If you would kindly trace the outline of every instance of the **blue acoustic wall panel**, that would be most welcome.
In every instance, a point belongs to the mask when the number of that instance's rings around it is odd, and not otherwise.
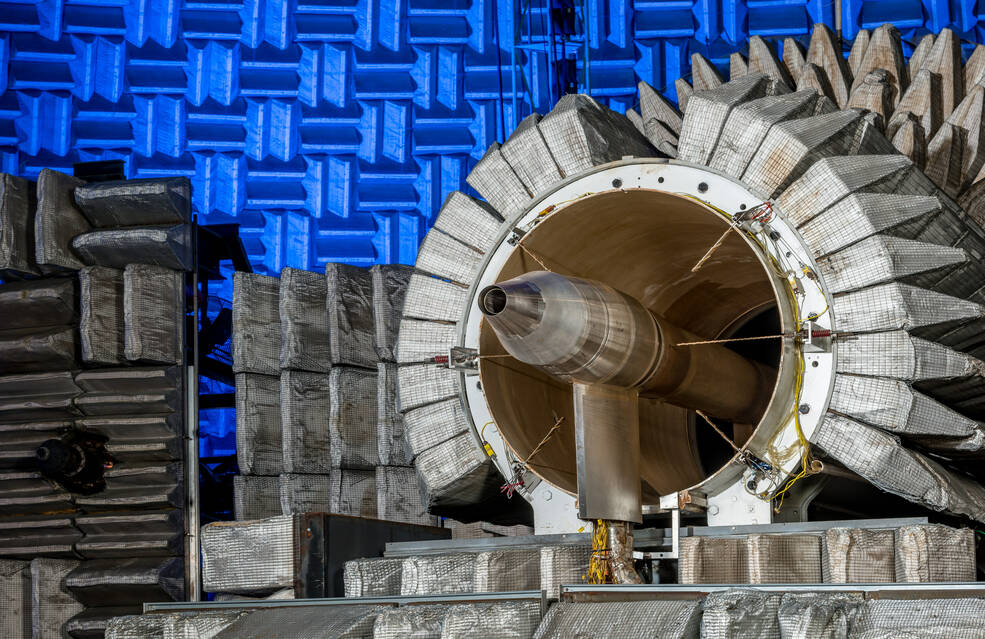
[[[688,74],[690,53],[699,51],[724,68],[730,52],[743,49],[749,36],[805,36],[813,22],[836,23],[831,0],[523,0],[524,13],[508,0],[224,0],[220,2],[164,0],[21,0],[0,3],[0,170],[31,176],[45,166],[68,170],[73,161],[123,158],[130,176],[188,175],[194,182],[196,210],[203,222],[239,222],[255,270],[276,274],[284,265],[319,270],[330,260],[365,265],[380,262],[410,262],[446,193],[466,187],[463,179],[489,142],[507,135],[516,119],[533,110],[545,112],[564,89],[551,83],[563,65],[584,91],[587,38],[591,93],[619,111],[633,105],[639,79],[671,94],[674,79]],[[898,24],[907,38],[949,25],[971,41],[980,41],[982,8],[973,0],[843,0],[841,22],[846,37],[887,20]],[[558,35],[547,6],[575,15],[568,43],[550,52],[544,42]],[[513,40],[519,42],[514,73]]]

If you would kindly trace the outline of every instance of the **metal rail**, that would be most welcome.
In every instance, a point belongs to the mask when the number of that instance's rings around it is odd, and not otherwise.
[[[198,286],[198,228],[196,215],[192,222],[192,235],[194,263],[192,274],[192,300],[191,361],[188,361],[188,334],[186,316],[182,314],[182,331],[185,336],[183,341],[186,373],[184,382],[186,395],[184,444],[185,504],[184,522],[185,528],[184,566],[186,598],[191,601],[200,601],[202,593],[202,585],[200,565],[200,545],[199,442],[198,438],[199,414],[198,394],[199,390],[199,343],[198,339],[199,321]],[[183,304],[183,311],[188,307]]]
[[[908,517],[900,518],[824,521],[793,522],[740,526],[730,526],[692,527],[689,535],[685,535],[682,528],[682,536],[721,536],[755,534],[790,534],[823,532],[832,528],[896,529],[903,526],[916,525],[924,525],[928,523],[928,517]]]
[[[711,593],[732,590],[750,590],[775,593],[855,593],[866,599],[927,599],[950,598],[979,598],[985,596],[985,582],[949,582],[945,583],[905,583],[841,584],[820,583],[810,584],[668,584],[616,585],[561,585],[560,600],[570,602],[608,602],[663,599],[685,600],[702,598]]]
[[[592,96],[591,63],[591,42],[593,35],[593,21],[588,14],[589,8],[586,0],[579,0],[570,7],[576,11],[577,25],[572,33],[557,33],[550,0],[534,0],[511,0],[512,21],[513,31],[511,40],[507,43],[496,43],[501,48],[510,47],[510,88],[512,128],[515,129],[524,116],[524,111],[529,108],[527,115],[537,110],[533,90],[527,76],[533,77],[535,63],[530,57],[541,53],[546,59],[548,95],[548,108],[552,107],[564,94],[565,88],[560,81],[560,66],[570,52],[574,52],[576,68],[579,61],[577,55],[581,52],[582,77],[578,87],[579,92]],[[545,33],[535,36],[532,16],[535,11],[543,11]],[[501,105],[506,101],[501,89],[499,99]],[[502,68],[497,64],[497,70],[502,76]]]
[[[440,554],[456,552],[475,552],[550,545],[590,545],[590,539],[588,533],[568,533],[568,534],[425,541],[411,542],[391,542],[386,545],[384,556],[390,558]],[[732,536],[754,534],[806,534],[823,532],[828,529],[842,527],[872,529],[887,529],[910,525],[920,525],[929,523],[926,517],[780,523],[738,526],[679,527],[679,537]],[[644,528],[634,531],[634,545],[637,549],[673,547],[674,528]]]
[[[978,598],[985,597],[985,582],[948,582],[944,583],[809,584],[695,584],[591,585],[587,584],[561,585],[560,601],[582,603],[651,600],[699,600],[712,593],[738,589],[781,594],[788,593],[854,593],[866,599],[917,599]],[[546,591],[532,591],[450,594],[443,595],[276,600],[249,600],[214,602],[169,602],[147,603],[143,604],[143,613],[213,611],[246,609],[309,607],[329,607],[343,605],[378,606],[440,605],[447,604],[534,600],[540,603],[541,616],[547,613],[548,601]]]
[[[502,601],[518,601],[535,600],[540,602],[541,616],[546,615],[547,605],[546,591],[529,590],[512,592],[478,593],[414,596],[335,598],[256,600],[240,600],[216,602],[165,602],[143,603],[143,613],[215,610],[297,607],[328,607],[342,605],[387,605],[396,607],[412,605],[471,603]]]

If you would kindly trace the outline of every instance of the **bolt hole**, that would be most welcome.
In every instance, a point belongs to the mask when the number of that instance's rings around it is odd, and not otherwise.
[[[707,183],[702,182],[698,184],[698,190],[700,193],[704,193],[708,191],[708,187]]]
[[[819,362],[815,361],[814,360],[811,364],[811,366],[815,368],[819,366]]]
[[[746,204],[740,204],[740,210],[745,210],[747,208]]]
[[[622,180],[618,178],[612,180],[612,186],[615,188],[620,188],[622,185]]]
[[[658,177],[658,183],[662,183],[664,182],[664,178],[662,177]]]

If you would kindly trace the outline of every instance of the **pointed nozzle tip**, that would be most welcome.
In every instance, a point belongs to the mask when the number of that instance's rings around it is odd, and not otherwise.
[[[506,292],[499,285],[492,285],[483,289],[479,295],[479,307],[482,313],[486,316],[495,316],[502,312],[506,308],[507,298]]]

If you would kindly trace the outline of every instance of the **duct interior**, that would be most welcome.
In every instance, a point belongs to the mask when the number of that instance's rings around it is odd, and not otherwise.
[[[524,250],[514,250],[497,277],[497,283],[545,266],[558,273],[603,282],[639,300],[646,308],[703,339],[778,332],[777,300],[770,276],[754,251],[738,233],[730,233],[696,274],[690,270],[729,228],[722,218],[696,201],[668,193],[635,189],[583,197],[543,220],[523,238]],[[487,356],[480,363],[481,380],[490,409],[505,440],[521,459],[532,452],[559,416],[565,420],[528,466],[549,482],[571,493],[576,493],[574,420],[571,386],[513,358],[496,357],[506,352],[486,323],[480,333],[480,352]],[[653,399],[640,398],[640,439],[644,495],[664,494],[697,484],[731,457],[730,447],[704,423],[695,423],[693,412]],[[780,359],[779,341],[763,340],[741,352],[745,356],[776,367]],[[751,436],[754,425],[719,423],[739,446]]]

